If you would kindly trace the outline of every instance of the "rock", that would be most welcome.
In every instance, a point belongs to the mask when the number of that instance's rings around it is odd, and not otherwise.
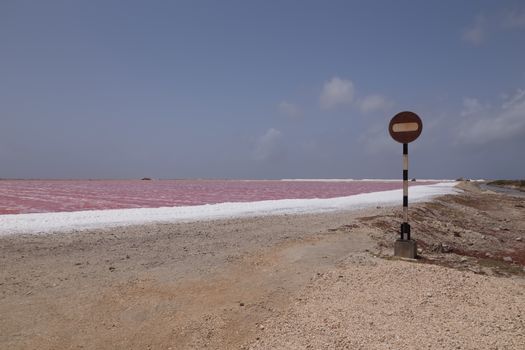
[[[438,253],[448,253],[452,252],[452,247],[445,243],[436,243],[438,244],[433,244],[431,248],[431,251]]]
[[[259,329],[262,330],[266,329],[265,328],[265,326],[261,324],[260,326],[259,324]]]
[[[522,241],[522,238],[521,237],[517,237],[516,240],[517,241]]]
[[[110,266],[109,269],[109,271],[113,272],[116,268],[112,266]]]
[[[468,258],[464,257],[462,257],[461,260],[461,262],[467,262],[468,260]]]
[[[511,258],[513,257],[507,256],[502,259],[506,262],[512,262],[513,259]]]
[[[453,237],[461,237],[461,234],[460,233],[456,231],[456,233],[455,231],[453,235],[455,236]]]
[[[239,304],[241,307],[246,305],[242,302],[239,303]]]
[[[432,245],[431,250],[431,251],[439,253],[449,253],[452,251],[452,247],[446,244],[442,243],[440,243]]]
[[[487,252],[486,254],[485,252],[485,256],[491,258],[493,255],[491,253]]]
[[[423,249],[422,248],[418,248],[417,251],[418,254],[422,254],[423,253]]]

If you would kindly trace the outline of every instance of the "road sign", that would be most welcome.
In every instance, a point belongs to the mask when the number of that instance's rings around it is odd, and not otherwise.
[[[394,247],[394,255],[407,258],[416,258],[417,254],[417,249],[416,242],[411,239],[411,229],[408,220],[408,144],[418,138],[422,131],[422,122],[418,115],[412,112],[405,111],[397,114],[391,119],[389,126],[389,133],[394,140],[403,144],[403,209],[404,219],[400,229],[400,239],[396,240]]]
[[[421,133],[423,127],[422,122],[418,115],[412,112],[406,111],[396,114],[391,120],[389,126],[389,132],[392,138],[396,141],[404,144],[409,143],[417,139]]]

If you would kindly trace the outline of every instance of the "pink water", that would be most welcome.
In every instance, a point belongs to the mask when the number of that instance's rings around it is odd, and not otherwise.
[[[247,202],[263,200],[317,198],[330,198],[402,188],[402,182],[366,181],[338,182],[285,181],[249,181],[227,180],[156,180],[152,181],[126,180],[1,180],[0,184],[0,214],[32,213],[128,208],[185,206],[229,202]]]

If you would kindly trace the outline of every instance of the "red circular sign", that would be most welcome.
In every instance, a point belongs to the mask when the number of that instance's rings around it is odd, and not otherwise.
[[[409,143],[417,139],[421,133],[423,127],[422,122],[418,115],[412,112],[408,111],[404,111],[397,114],[391,119],[389,126],[389,132],[392,138],[398,142],[403,143]]]

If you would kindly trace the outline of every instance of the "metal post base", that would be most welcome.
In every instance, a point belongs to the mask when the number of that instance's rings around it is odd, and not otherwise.
[[[395,241],[394,250],[394,256],[412,259],[416,259],[417,257],[417,245],[415,240],[403,240],[399,239]]]

